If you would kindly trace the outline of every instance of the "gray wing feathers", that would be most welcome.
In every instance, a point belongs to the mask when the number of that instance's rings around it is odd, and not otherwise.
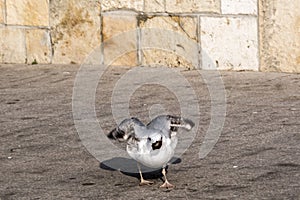
[[[161,115],[153,119],[146,127],[139,119],[133,117],[133,118],[126,119],[121,122],[118,127],[112,130],[108,135],[109,139],[114,139],[120,141],[129,141],[130,139],[139,141],[139,139],[152,136],[156,134],[157,130],[166,136],[166,137],[171,138],[172,134],[177,133],[180,128],[182,128],[189,131],[193,128],[194,124],[191,120],[185,118],[168,115]]]
[[[108,135],[108,136],[110,139],[114,139],[120,141],[126,141],[130,139],[131,138],[136,138],[136,127],[145,127],[145,126],[139,119],[132,117],[133,118],[126,119],[121,122],[118,127],[112,130]]]
[[[185,118],[168,115],[160,115],[152,120],[147,126],[147,128],[161,130],[167,137],[171,137],[172,132],[173,133],[177,133],[179,128],[181,128],[185,129],[189,131],[190,130],[194,127],[194,123],[190,120]]]

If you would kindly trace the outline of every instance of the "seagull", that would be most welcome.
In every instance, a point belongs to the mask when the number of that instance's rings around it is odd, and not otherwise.
[[[185,118],[175,116],[167,115],[159,115],[146,125],[143,124],[139,119],[134,117],[125,119],[114,129],[108,134],[108,138],[122,142],[128,143],[126,149],[130,157],[137,161],[137,164],[140,176],[140,185],[149,185],[154,183],[151,181],[144,180],[141,170],[140,165],[141,164],[151,168],[162,168],[162,173],[164,177],[165,181],[159,188],[171,188],[176,187],[167,181],[166,172],[166,168],[168,163],[171,159],[173,157],[176,145],[177,145],[178,139],[176,135],[181,127],[182,128],[189,131],[194,127],[194,123],[190,120]]]

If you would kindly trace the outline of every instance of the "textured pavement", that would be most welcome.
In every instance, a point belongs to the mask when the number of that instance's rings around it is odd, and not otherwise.
[[[136,174],[124,173],[111,170],[92,156],[83,145],[75,128],[72,111],[72,96],[74,81],[79,65],[0,65],[0,172],[0,199],[300,199],[300,74],[245,72],[220,72],[225,87],[226,97],[226,117],[221,136],[211,152],[204,159],[199,159],[199,150],[209,126],[211,115],[211,104],[209,91],[204,81],[195,70],[181,72],[191,84],[197,96],[200,113],[199,129],[193,142],[177,163],[170,165],[168,171],[168,180],[177,186],[172,190],[159,189],[161,173],[147,174],[147,178],[152,179],[155,183],[150,186],[138,186],[139,181]],[[170,114],[178,114],[178,103],[175,96],[163,87],[156,85],[146,85],[137,89],[130,100],[130,114],[139,117],[147,123],[150,105],[161,103]],[[99,123],[104,131],[110,131],[116,124],[112,117],[111,102],[112,91],[116,83],[128,69],[119,67],[107,70],[99,82],[97,90],[95,106]],[[125,164],[130,161],[124,159]]]

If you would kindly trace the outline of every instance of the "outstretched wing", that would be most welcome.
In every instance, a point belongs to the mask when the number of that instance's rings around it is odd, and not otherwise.
[[[145,127],[145,125],[138,119],[133,117],[128,119],[123,120],[120,124],[107,135],[108,137],[108,138],[120,141],[120,142],[127,141],[130,139],[136,139],[136,131],[137,127]]]
[[[195,124],[190,120],[185,118],[175,116],[167,115],[160,115],[152,120],[148,125],[147,123],[147,128],[161,130],[166,137],[171,137],[172,135],[177,133],[179,128],[181,128],[185,129],[189,131],[190,130],[194,127]]]

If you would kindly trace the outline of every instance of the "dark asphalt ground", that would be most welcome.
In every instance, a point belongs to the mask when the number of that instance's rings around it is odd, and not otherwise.
[[[183,154],[178,163],[168,166],[168,180],[177,186],[174,190],[158,189],[162,181],[159,173],[146,176],[156,182],[150,186],[138,186],[139,181],[134,174],[126,174],[106,168],[86,150],[80,140],[74,124],[72,112],[72,95],[74,80],[79,66],[73,65],[60,66],[56,65],[0,65],[0,164],[0,199],[300,199],[300,74],[245,72],[221,72],[226,91],[227,101],[227,108],[225,122],[220,138],[212,151],[203,159],[199,159],[199,150],[211,119],[210,113],[211,109],[210,98],[206,85],[196,71],[182,71],[183,75],[190,81],[198,97],[201,118],[195,139],[187,151]],[[136,91],[130,100],[130,112],[144,121],[148,120],[148,108],[154,103],[162,103],[170,114],[178,114],[178,103],[175,96],[163,87],[155,85],[145,85]],[[127,69],[123,68],[114,68],[107,71],[100,81],[96,96],[96,108],[98,120],[103,130],[109,131],[116,125],[112,118],[110,101],[113,87]]]

